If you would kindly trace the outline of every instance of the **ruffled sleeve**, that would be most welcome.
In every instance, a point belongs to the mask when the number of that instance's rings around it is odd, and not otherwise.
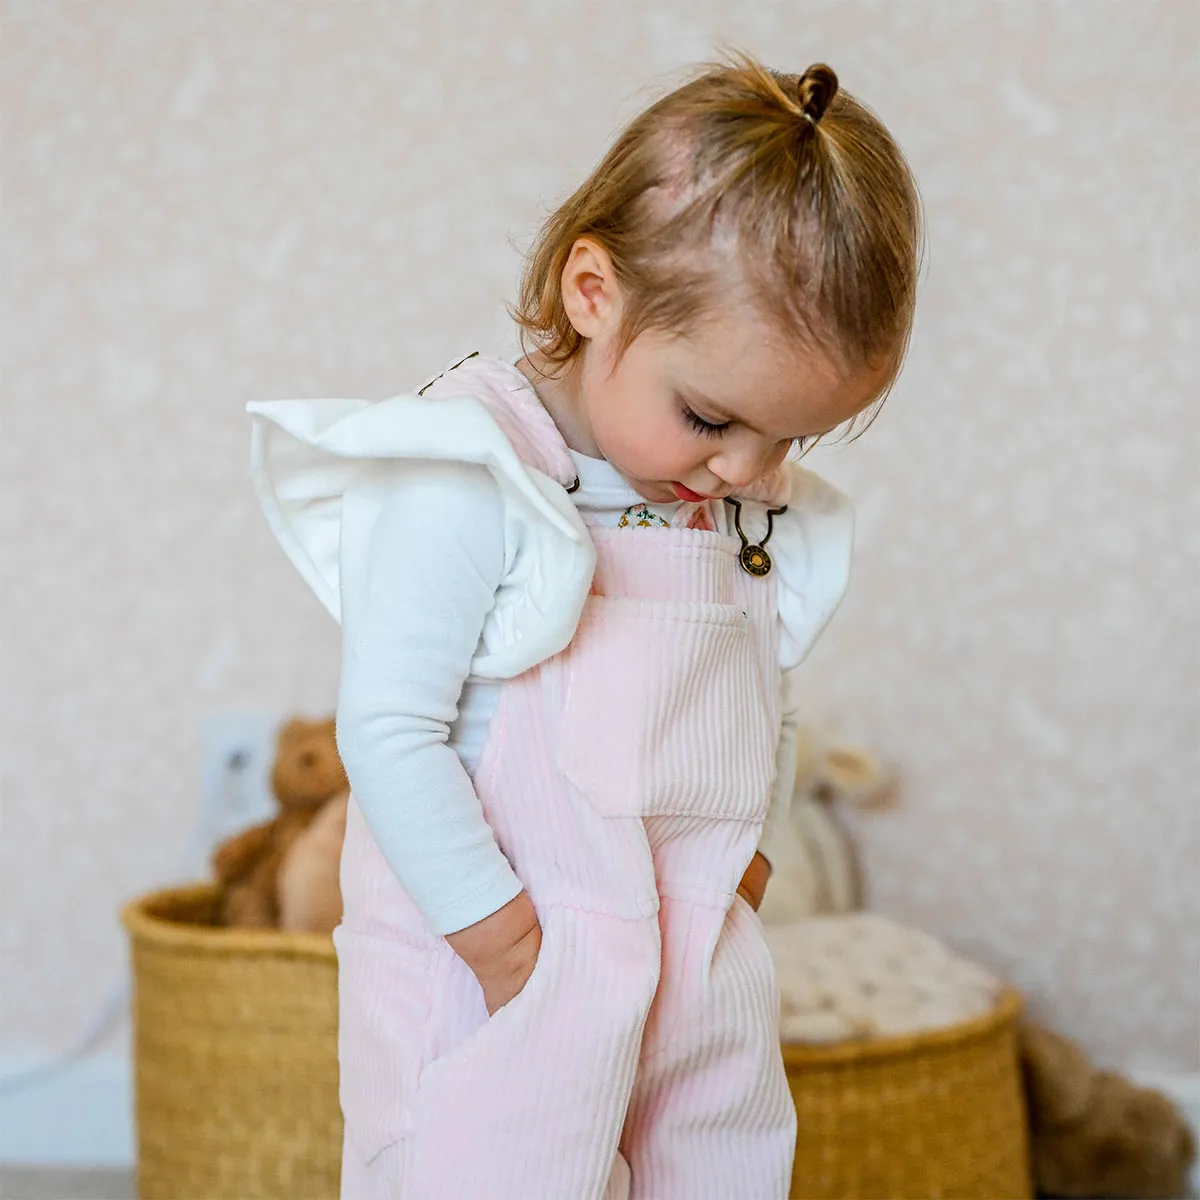
[[[848,498],[817,475],[792,464],[788,511],[778,519],[769,549],[779,574],[780,667],[787,672],[801,663],[837,609],[848,585],[853,541],[854,514]]]
[[[474,677],[510,678],[563,649],[574,633],[591,581],[596,555],[586,528],[561,484],[523,462],[485,404],[475,396],[464,394],[430,398],[407,394],[377,402],[337,399],[267,401],[247,405],[253,420],[251,466],[254,486],[267,520],[286,554],[335,620],[340,620],[339,554],[343,538],[365,536],[366,531],[346,528],[343,497],[350,486],[376,472],[403,469],[404,460],[437,459],[484,464],[496,479],[505,503],[505,574],[470,672]]]

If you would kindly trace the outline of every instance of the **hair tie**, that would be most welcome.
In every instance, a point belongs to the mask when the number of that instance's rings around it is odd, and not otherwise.
[[[815,130],[830,103],[838,92],[839,86],[836,74],[826,64],[818,63],[810,66],[796,82],[796,98],[801,114]]]

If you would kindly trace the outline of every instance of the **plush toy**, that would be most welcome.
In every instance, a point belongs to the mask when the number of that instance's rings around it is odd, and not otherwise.
[[[1095,1069],[1079,1045],[1041,1026],[1025,1025],[1020,1032],[1020,1048],[1030,1122],[1034,1175],[1040,1195],[1058,1197],[1168,1198],[1184,1196],[1189,1168],[1196,1156],[1195,1138],[1179,1111],[1161,1092],[1137,1085],[1116,1073]]]
[[[325,817],[326,804],[344,797],[349,786],[337,751],[333,719],[314,721],[294,719],[284,724],[279,732],[271,785],[281,810],[275,818],[229,838],[214,851],[212,863],[219,890],[218,919],[221,924],[244,927],[269,928],[281,925],[279,878],[281,868],[296,846],[300,846],[301,866],[293,872],[296,878],[304,878],[304,858],[331,836],[330,826],[336,828],[336,814]],[[309,828],[320,815],[323,823],[309,835]],[[289,901],[294,900],[295,882],[289,887]]]
[[[782,925],[819,914],[845,913],[861,907],[863,894],[860,868],[851,838],[836,814],[836,805],[843,801],[864,808],[878,808],[890,803],[894,795],[892,777],[869,751],[803,726],[798,732],[795,789],[789,818],[798,836],[773,851],[771,878],[758,913],[765,925]]]
[[[298,834],[283,854],[278,873],[277,888],[280,928],[286,931],[330,934],[341,920],[340,859],[345,834],[349,792],[343,791],[326,802],[305,829]]]

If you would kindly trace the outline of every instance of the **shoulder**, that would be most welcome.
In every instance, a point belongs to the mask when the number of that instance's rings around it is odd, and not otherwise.
[[[853,550],[854,516],[851,502],[842,492],[814,473],[793,463],[788,469],[789,492],[786,512],[779,517],[772,549],[779,573],[780,659],[784,671],[793,668],[802,661],[838,607],[848,585]]]
[[[523,462],[567,486],[571,481],[569,451],[555,445],[556,428],[521,374],[500,360],[476,356],[448,368],[422,387],[380,400],[346,399],[289,399],[250,403],[246,408],[255,423],[256,444],[281,435],[291,441],[343,459],[436,458],[496,464],[500,442]]]
[[[566,645],[585,599],[594,563],[594,547],[566,489],[574,479],[571,456],[528,382],[510,365],[480,356],[455,365],[425,387],[381,401],[331,399],[270,401],[247,406],[254,422],[251,459],[253,481],[267,520],[288,557],[334,618],[341,618],[340,554],[351,543],[362,547],[381,514],[387,491],[421,494],[430,505],[441,500],[468,521],[473,503],[495,507],[498,493],[503,516],[505,576],[523,580],[521,586],[501,587],[485,633],[486,650],[472,666],[478,675],[496,678],[516,674]],[[454,481],[466,485],[451,494]]]
[[[478,353],[474,353],[457,362],[423,386],[417,394],[432,401],[469,395],[485,408],[524,463],[540,471],[564,487],[568,487],[574,480],[574,468],[567,446],[552,418],[540,401],[534,388],[517,367],[503,360]]]
[[[497,516],[504,511],[503,498],[494,476],[481,464],[448,460],[414,460],[387,464],[361,473],[344,489],[342,518],[343,532],[353,521],[386,527],[411,524],[416,516],[422,524],[457,535],[463,526],[494,528]]]
[[[252,472],[263,505],[294,504],[339,496],[366,471],[423,460],[479,465],[491,472],[508,503],[531,520],[547,520],[563,534],[577,540],[582,530],[564,493],[574,481],[574,466],[564,441],[529,383],[515,367],[498,359],[476,354],[457,362],[416,390],[376,401],[345,399],[276,400],[247,405],[253,421]]]
[[[850,498],[821,476],[797,464],[791,464],[788,469],[790,484],[789,506],[803,512],[852,512]]]

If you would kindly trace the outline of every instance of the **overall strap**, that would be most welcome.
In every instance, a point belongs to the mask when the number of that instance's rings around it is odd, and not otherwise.
[[[516,367],[501,360],[473,352],[425,385],[418,394],[439,398],[466,393],[483,403],[525,465],[547,475],[569,491],[574,491],[579,484],[568,447],[553,420],[538,398],[532,386]]]

